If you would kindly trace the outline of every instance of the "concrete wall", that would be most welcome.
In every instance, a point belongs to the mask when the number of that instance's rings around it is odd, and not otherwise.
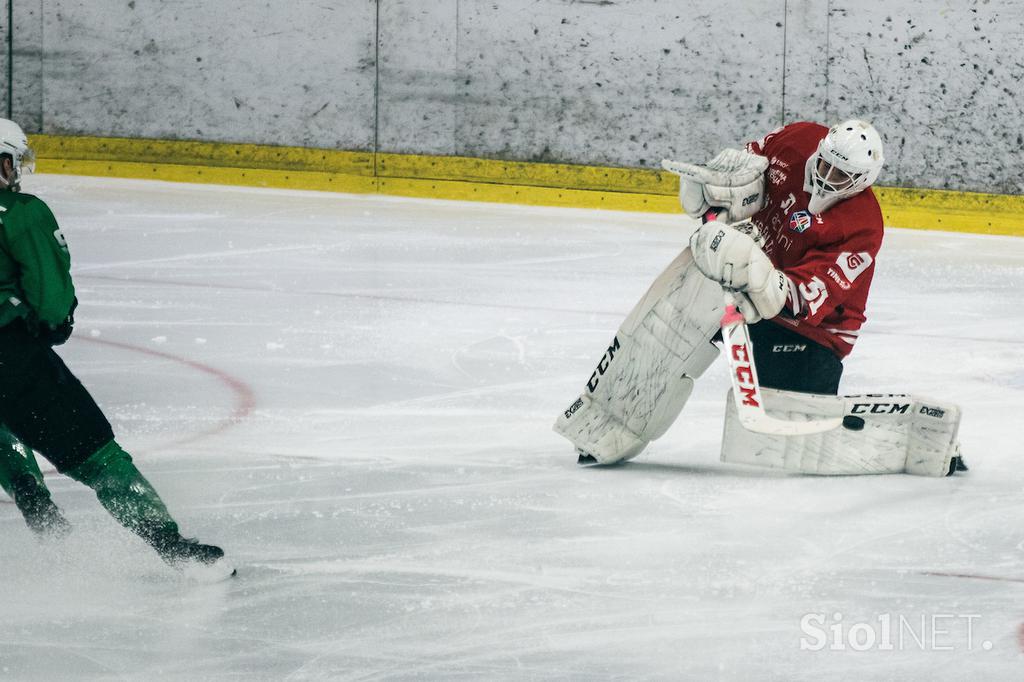
[[[856,115],[873,120],[885,137],[889,162],[881,180],[886,185],[1024,193],[1024,175],[1019,170],[1024,99],[1024,4],[1018,0],[892,0],[886,3],[822,0],[345,0],[330,3],[305,0],[14,0],[13,114],[30,132],[222,141],[654,168],[663,156],[701,160],[723,147],[752,139],[785,122],[807,118],[829,122]],[[8,91],[3,87],[0,110],[7,111]]]

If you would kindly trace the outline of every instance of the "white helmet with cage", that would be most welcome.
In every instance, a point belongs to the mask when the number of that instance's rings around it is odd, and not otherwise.
[[[878,177],[884,162],[881,137],[871,124],[860,120],[849,120],[833,126],[819,144],[817,150],[807,161],[805,169],[805,189],[811,196],[807,210],[813,214],[820,214],[840,201],[857,194],[873,184]]]
[[[28,139],[19,125],[9,119],[0,119],[0,156],[9,155],[12,160],[12,170],[9,177],[0,170],[0,186],[14,189],[18,189],[23,172],[33,172],[35,167],[35,156],[28,144]]]

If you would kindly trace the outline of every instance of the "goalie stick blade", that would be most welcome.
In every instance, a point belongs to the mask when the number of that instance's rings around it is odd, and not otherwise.
[[[737,309],[732,292],[725,291],[725,312],[721,324],[724,347],[729,365],[733,395],[740,423],[750,431],[775,435],[807,435],[832,430],[843,424],[842,417],[808,421],[794,421],[778,419],[768,415],[764,409],[763,395],[757,375],[749,332],[742,315]]]
[[[771,417],[766,414],[760,415],[755,414],[740,415],[740,423],[749,430],[760,433],[775,435],[809,435],[832,430],[842,425],[842,419],[838,418],[834,419],[819,420],[802,422],[777,419]]]

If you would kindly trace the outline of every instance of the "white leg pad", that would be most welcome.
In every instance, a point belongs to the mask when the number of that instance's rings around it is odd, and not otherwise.
[[[845,424],[829,431],[803,436],[781,436],[756,433],[746,430],[739,422],[731,392],[728,398],[721,456],[723,462],[740,463],[818,475],[847,475],[904,473],[929,476],[946,476],[949,472],[951,460],[960,451],[957,438],[961,414],[959,406],[908,394],[827,396],[763,389],[766,410],[771,415],[782,419],[803,421],[842,416]]]
[[[718,349],[709,342],[718,330],[723,307],[722,287],[703,276],[696,268],[688,247],[662,273],[626,318],[589,379],[584,393],[557,418],[553,429],[571,441],[578,450],[592,456],[603,465],[634,458],[651,441],[663,435],[675,420],[692,392],[693,380],[704,372],[718,354]]]
[[[594,457],[598,464],[610,464],[631,459],[640,453],[646,446],[649,441],[631,431],[618,419],[584,394],[579,397],[557,420],[554,428],[556,432],[570,440],[579,452]]]

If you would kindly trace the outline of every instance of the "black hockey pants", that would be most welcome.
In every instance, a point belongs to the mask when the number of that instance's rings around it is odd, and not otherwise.
[[[79,465],[114,438],[110,424],[86,389],[51,348],[31,334],[22,320],[16,320],[0,329],[0,422],[23,443],[41,454],[62,472]]]
[[[843,370],[842,362],[831,350],[793,331],[766,320],[749,326],[758,377],[763,387],[797,392],[836,395]]]

